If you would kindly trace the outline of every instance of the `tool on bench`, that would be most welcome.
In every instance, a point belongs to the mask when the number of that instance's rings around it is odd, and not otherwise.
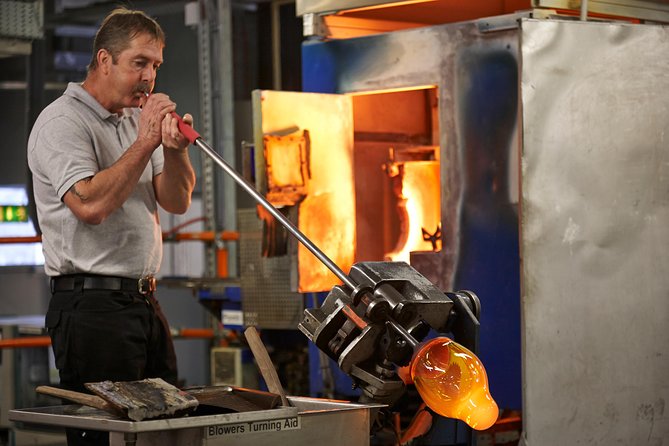
[[[125,418],[125,414],[121,411],[102,398],[98,396],[55,387],[42,385],[35,389],[37,393],[39,393],[55,397],[68,400],[75,403],[102,410],[116,416]]]
[[[246,339],[250,347],[262,376],[270,392],[280,395],[283,406],[289,406],[290,404],[287,398],[275,368],[263,343],[255,327],[251,326],[244,331]]]
[[[244,412],[266,410],[273,409],[281,405],[281,398],[279,394],[231,386],[207,386],[205,387],[195,387],[183,389],[188,393],[196,398],[199,403],[198,412],[205,406],[212,408],[220,408],[230,410],[236,412]]]
[[[205,407],[224,410],[212,410],[216,413],[257,411],[272,409],[280,405],[281,399],[278,394],[229,386],[198,387],[181,390],[158,378],[137,381],[119,382],[106,381],[85,384],[86,388],[95,393],[94,395],[48,386],[38,386],[36,392],[60,398],[105,411],[112,415],[136,421],[177,417],[191,414],[197,409]]]
[[[122,382],[103,381],[96,383],[85,383],[86,388],[97,395],[93,395],[45,386],[39,386],[35,391],[67,399],[82,404],[107,411],[111,414],[136,421],[183,416],[195,410],[198,405],[198,399],[159,378],[150,378],[145,380]]]

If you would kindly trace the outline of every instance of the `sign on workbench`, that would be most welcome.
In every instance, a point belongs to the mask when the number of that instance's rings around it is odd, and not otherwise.
[[[212,438],[233,435],[240,435],[272,432],[276,432],[301,429],[300,417],[294,415],[293,417],[281,418],[270,420],[252,421],[233,424],[228,424],[209,426],[205,428],[205,434],[206,438]]]

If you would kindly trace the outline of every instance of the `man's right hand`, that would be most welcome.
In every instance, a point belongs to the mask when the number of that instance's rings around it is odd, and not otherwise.
[[[170,100],[169,96],[162,93],[156,93],[149,96],[145,102],[140,115],[137,142],[145,142],[152,151],[156,149],[162,142],[162,123],[165,116],[176,110],[176,104]]]

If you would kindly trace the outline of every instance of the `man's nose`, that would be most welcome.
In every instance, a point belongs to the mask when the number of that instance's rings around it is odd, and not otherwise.
[[[148,66],[142,70],[142,79],[141,79],[143,82],[150,83],[154,81],[156,76],[156,69],[151,66]]]

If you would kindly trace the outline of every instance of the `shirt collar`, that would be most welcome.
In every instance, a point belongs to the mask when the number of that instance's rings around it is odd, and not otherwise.
[[[111,112],[106,109],[78,83],[70,82],[68,85],[64,95],[70,96],[80,101],[89,107],[103,120],[109,120],[116,123],[121,119],[132,114],[133,113],[132,109],[124,108],[121,116]]]

